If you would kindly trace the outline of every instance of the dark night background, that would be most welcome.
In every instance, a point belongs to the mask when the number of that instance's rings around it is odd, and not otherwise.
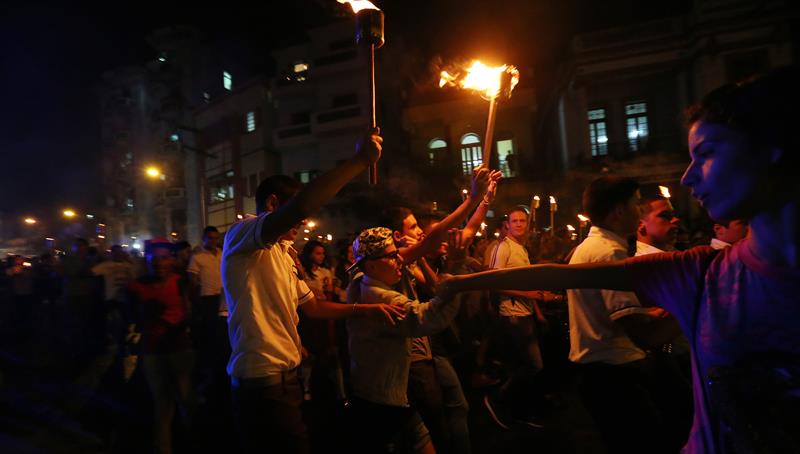
[[[202,4],[141,3],[89,4],[76,5],[62,2],[24,4],[20,2],[4,6],[0,27],[0,88],[4,105],[0,120],[0,145],[5,163],[0,186],[0,212],[48,216],[65,205],[89,208],[100,204],[98,99],[95,89],[104,71],[121,65],[141,63],[155,55],[143,38],[146,33],[164,24],[192,24],[221,46],[239,54],[255,72],[271,72],[268,51],[302,39],[304,29],[347,15],[335,0],[299,0],[286,2],[230,2]],[[549,75],[547,70],[557,59],[574,32],[687,10],[688,0],[661,2],[620,1],[594,2],[585,0],[547,1],[375,1],[387,14],[387,37],[400,36],[412,46],[417,45],[424,56],[490,55],[512,62],[528,60],[536,71],[539,90],[546,90]]]

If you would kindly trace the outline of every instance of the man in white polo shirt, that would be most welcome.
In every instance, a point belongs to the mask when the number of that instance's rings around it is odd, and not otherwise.
[[[221,295],[222,291],[221,268],[222,251],[219,247],[220,233],[215,226],[206,226],[203,232],[202,247],[192,255],[186,271],[190,284],[192,299],[192,336],[198,359],[196,374],[199,380],[199,391],[204,399],[211,399],[212,408],[219,403],[215,396],[225,395],[222,386],[226,387],[225,366],[230,352],[227,337],[227,307]]]
[[[646,338],[654,344],[667,343],[680,333],[679,328],[661,308],[643,308],[634,293],[599,289],[567,289],[571,347],[568,359],[579,366],[581,398],[607,444],[608,452],[661,452],[668,451],[660,412],[654,401],[650,371],[645,352],[632,338]],[[638,183],[634,179],[612,176],[598,178],[588,186],[583,195],[583,207],[593,224],[587,237],[576,249],[569,264],[608,262],[626,259],[628,255],[628,237],[636,232],[640,220]]]
[[[232,352],[228,367],[232,382],[232,404],[244,452],[309,452],[309,443],[300,408],[303,398],[303,392],[296,373],[301,361],[301,342],[297,330],[298,306],[310,317],[331,318],[374,315],[384,317],[390,322],[403,313],[402,309],[385,305],[361,305],[357,307],[316,300],[308,287],[297,275],[294,263],[287,251],[300,223],[334,197],[341,188],[379,159],[382,139],[376,130],[359,142],[355,156],[314,180],[304,188],[292,178],[280,175],[270,177],[261,182],[256,192],[257,216],[245,219],[231,226],[225,236],[222,263],[222,280],[229,311],[229,336]]]

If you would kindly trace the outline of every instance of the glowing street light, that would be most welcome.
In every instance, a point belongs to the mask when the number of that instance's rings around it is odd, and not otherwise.
[[[162,175],[160,169],[154,166],[151,166],[147,168],[145,172],[148,177],[153,178],[157,178],[161,176]]]
[[[29,225],[33,225],[37,223],[38,221],[34,218],[29,217],[24,219],[24,222]]]
[[[72,218],[76,216],[76,212],[73,210],[69,209],[65,209],[62,213],[64,217],[68,218]]]
[[[316,226],[317,225],[315,221],[308,221],[306,224],[306,226],[310,229],[314,229]]]

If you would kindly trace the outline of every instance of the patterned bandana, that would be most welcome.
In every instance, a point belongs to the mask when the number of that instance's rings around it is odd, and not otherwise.
[[[392,230],[384,227],[374,227],[362,231],[353,243],[352,248],[354,257],[357,265],[367,259],[381,255],[385,248],[393,244]]]

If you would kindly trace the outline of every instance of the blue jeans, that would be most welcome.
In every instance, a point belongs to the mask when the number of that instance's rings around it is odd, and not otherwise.
[[[471,446],[468,422],[469,405],[465,396],[458,376],[449,360],[445,357],[433,355],[435,372],[442,390],[443,405],[445,410],[445,422],[449,433],[451,452],[455,454],[471,454]]]

